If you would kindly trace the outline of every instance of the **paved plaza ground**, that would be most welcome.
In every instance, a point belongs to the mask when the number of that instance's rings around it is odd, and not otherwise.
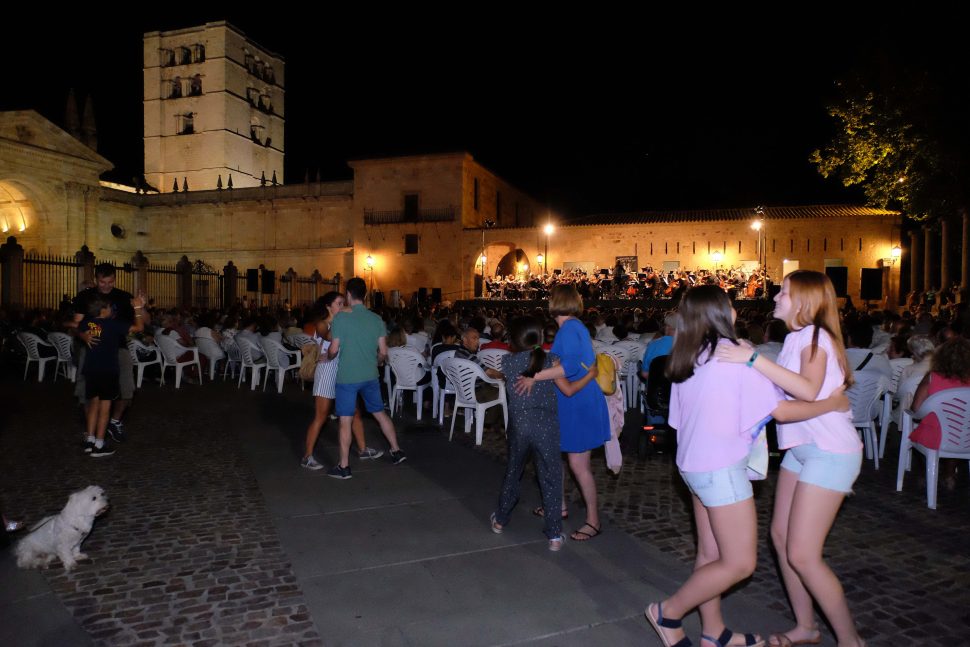
[[[638,461],[631,451],[619,478],[607,473],[602,456],[593,456],[605,515],[604,536],[583,545],[570,541],[560,554],[548,553],[539,521],[528,513],[539,498],[532,478],[524,479],[523,498],[503,536],[489,532],[488,521],[504,471],[504,436],[493,434],[478,448],[458,430],[452,443],[436,425],[414,421],[411,405],[397,426],[410,460],[396,467],[385,460],[353,464],[354,480],[338,481],[297,467],[303,432],[311,414],[311,395],[289,382],[283,394],[254,392],[220,381],[175,389],[149,381],[139,393],[128,421],[131,437],[113,457],[93,459],[80,454],[80,419],[66,382],[23,383],[14,367],[0,372],[0,504],[9,515],[31,521],[60,510],[70,492],[92,483],[104,486],[113,504],[84,545],[92,559],[67,576],[58,567],[44,572],[16,570],[9,549],[0,549],[0,645],[168,644],[238,645],[659,645],[641,614],[646,603],[673,591],[690,570],[693,534],[687,495],[668,456]],[[967,645],[970,641],[970,489],[964,472],[957,493],[941,492],[938,511],[927,510],[919,459],[902,493],[895,493],[896,442],[890,442],[881,471],[866,462],[854,496],[846,502],[826,547],[826,557],[841,579],[868,645]],[[765,539],[774,478],[755,489],[763,536],[757,573],[726,598],[730,626],[765,633],[790,626],[789,610]],[[322,460],[335,457],[335,423],[326,427],[317,454]],[[567,530],[581,525],[583,513],[574,490]],[[638,416],[629,414],[625,442],[633,441]],[[368,422],[369,443],[384,448],[373,422]],[[699,628],[693,615],[688,624],[696,645]]]

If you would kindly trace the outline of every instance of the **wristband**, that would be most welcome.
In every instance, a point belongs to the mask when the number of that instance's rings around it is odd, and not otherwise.
[[[753,367],[754,362],[755,362],[759,355],[759,352],[755,351],[746,363],[746,366],[751,367]]]

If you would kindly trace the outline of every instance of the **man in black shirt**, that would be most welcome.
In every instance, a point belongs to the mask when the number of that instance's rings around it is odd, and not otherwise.
[[[101,263],[95,269],[96,286],[78,292],[73,303],[75,328],[84,318],[93,299],[104,299],[111,308],[110,318],[130,322],[134,321],[135,315],[131,302],[133,296],[128,292],[115,288],[115,267],[109,263]],[[133,367],[130,353],[125,345],[118,349],[119,375],[119,398],[113,401],[108,428],[108,432],[115,442],[121,442],[124,438],[122,418],[133,397],[134,389]],[[85,382],[83,367],[86,348],[82,343],[80,350],[75,394],[82,403],[86,403]]]

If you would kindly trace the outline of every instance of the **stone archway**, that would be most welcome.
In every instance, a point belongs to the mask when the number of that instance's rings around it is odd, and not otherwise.
[[[6,179],[0,179],[0,231],[5,239],[8,236],[16,236],[18,243],[27,251],[34,251],[45,250],[44,240],[43,211],[39,203],[32,198],[28,188],[19,182]]]
[[[523,250],[516,248],[506,254],[500,259],[496,269],[496,274],[506,276],[511,275],[515,276],[517,280],[524,280],[528,278],[530,273],[531,265],[527,255]]]

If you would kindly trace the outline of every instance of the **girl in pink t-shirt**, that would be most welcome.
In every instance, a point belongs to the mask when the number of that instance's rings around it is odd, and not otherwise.
[[[724,290],[716,286],[699,286],[687,291],[680,309],[681,320],[668,364],[668,375],[672,381],[669,424],[678,431],[677,465],[691,492],[698,534],[697,555],[694,573],[672,597],[647,607],[646,616],[667,647],[690,645],[681,627],[681,616],[698,607],[702,622],[702,641],[713,647],[765,645],[763,640],[753,634],[735,634],[725,627],[720,609],[720,594],[753,573],[756,562],[757,522],[752,490],[745,468],[756,434],[772,416],[782,420],[807,419],[839,408],[848,409],[848,400],[840,391],[829,399],[812,403],[787,401],[767,378],[745,366],[714,361],[713,354],[718,347],[738,345],[733,327],[736,314]]]
[[[778,477],[771,532],[784,582],[796,620],[796,626],[788,631],[769,636],[768,645],[779,646],[821,643],[821,634],[814,617],[813,598],[825,614],[834,630],[840,647],[857,647],[864,644],[855,627],[841,584],[822,557],[824,543],[842,503],[859,473],[862,446],[850,416],[841,412],[833,412],[797,423],[779,426],[779,447],[788,448]],[[776,364],[750,349],[719,347],[715,355],[722,361],[745,363],[783,389],[787,397],[810,401],[826,397],[834,389],[851,386],[852,380],[841,337],[835,291],[827,276],[819,272],[800,270],[787,275],[775,300],[774,318],[784,320],[790,330]]]

